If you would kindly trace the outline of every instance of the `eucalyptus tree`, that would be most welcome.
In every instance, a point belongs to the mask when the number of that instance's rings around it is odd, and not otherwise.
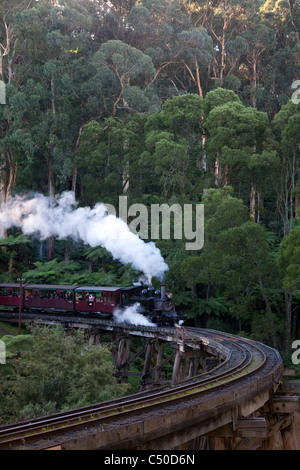
[[[174,87],[173,94],[177,93],[182,87],[189,92],[191,83],[195,84],[195,88],[199,94],[203,96],[200,74],[201,65],[207,68],[211,61],[213,49],[211,39],[204,28],[192,28],[189,19],[182,11],[178,1],[171,2],[152,0],[146,0],[142,5],[134,7],[130,13],[129,20],[130,29],[129,40],[148,54],[152,59],[156,68],[156,73],[151,83],[156,85],[161,95],[167,92],[163,89],[170,86]]]
[[[0,369],[0,396],[1,424],[20,421],[60,411],[89,405],[96,402],[105,401],[125,394],[128,390],[128,386],[119,384],[113,374],[113,364],[110,351],[107,345],[88,345],[82,331],[78,331],[71,336],[66,336],[63,327],[33,327],[29,334],[14,337],[10,336],[3,337],[7,347],[7,364]]]
[[[14,36],[13,28],[6,16],[6,11],[2,12],[3,26],[1,23],[1,27],[0,34],[1,32],[0,53],[0,78],[3,82],[7,75],[7,78],[10,83],[13,74],[12,69],[12,58],[15,52],[16,43],[16,39]],[[7,63],[7,67],[5,67],[4,62],[6,57],[8,58]]]
[[[136,5],[132,8],[128,17],[128,40],[130,44],[144,51],[149,47],[159,47],[165,54],[168,50],[172,55],[172,50],[175,44],[176,36],[182,30],[190,26],[190,21],[182,11],[180,4],[177,0],[172,1],[164,0],[144,0],[141,2],[136,2]]]
[[[260,110],[267,111],[272,118],[281,105],[287,102],[290,84],[299,74],[299,27],[300,9],[297,1],[277,2],[266,0],[245,1],[229,0],[225,1],[215,0],[211,2],[182,0],[182,8],[190,20],[193,27],[204,27],[212,37],[215,53],[212,62],[208,70],[208,89],[212,89],[216,85],[231,89],[239,93],[245,104],[250,104]]]
[[[202,198],[201,204],[204,204],[205,216],[205,241],[203,249],[199,252],[191,253],[183,259],[180,267],[178,267],[183,277],[186,287],[191,289],[193,304],[193,316],[199,316],[201,313],[199,299],[205,299],[206,306],[216,299],[226,295],[224,288],[224,280],[226,273],[221,263],[220,252],[216,253],[218,237],[231,228],[241,225],[249,220],[249,214],[247,208],[241,200],[232,196],[233,189],[229,187],[225,187],[222,189],[207,189],[206,193]]]
[[[283,236],[287,236],[292,228],[295,219],[299,217],[300,185],[300,153],[299,149],[300,127],[300,106],[290,101],[287,105],[283,106],[274,118],[272,125],[275,136],[278,143],[278,151],[280,158],[280,176],[276,187],[277,197],[277,208],[283,223]]]
[[[32,2],[28,1],[14,0],[10,1],[4,0],[0,6],[0,77],[1,85],[5,84],[5,100],[6,104],[2,103],[0,107],[0,178],[1,204],[3,204],[9,199],[16,184],[17,170],[18,165],[22,159],[22,153],[31,154],[30,145],[30,133],[29,126],[23,125],[25,118],[24,114],[29,110],[24,93],[18,95],[18,88],[17,84],[21,82],[21,76],[17,75],[15,63],[22,50],[15,26],[15,16],[25,8],[29,7]],[[8,105],[10,98],[14,101],[11,106]]]
[[[40,181],[39,190],[47,189],[50,194],[56,191],[56,186],[65,185],[72,170],[72,159],[75,151],[79,128],[83,119],[87,119],[79,110],[84,108],[84,97],[81,92],[81,84],[83,80],[83,58],[86,62],[86,55],[92,46],[91,29],[92,22],[87,10],[79,3],[72,0],[67,0],[53,5],[43,1],[31,5],[31,8],[25,9],[15,16],[15,29],[19,42],[22,46],[22,55],[18,62],[17,67],[18,74],[22,77],[22,83],[25,93],[31,94],[33,89],[40,95],[39,108],[30,124],[34,138],[34,164],[38,161],[43,163],[48,177],[45,182]]]
[[[6,251],[6,248],[9,252],[8,271],[7,270],[8,279],[11,281],[13,278],[14,263],[14,259],[16,255],[16,251],[21,245],[25,245],[30,243],[30,240],[25,238],[23,234],[16,236],[10,235],[6,238],[0,239],[0,247],[3,247]]]
[[[269,178],[269,170],[274,172],[278,164],[278,157],[276,151],[268,146],[266,137],[269,131],[269,122],[267,114],[258,111],[254,108],[246,107],[238,101],[230,101],[225,104],[212,108],[203,123],[208,136],[206,143],[207,157],[213,170],[215,167],[216,185],[233,185],[238,194],[243,196],[250,204],[250,213],[253,220],[258,220],[258,215],[256,211],[256,203],[262,205],[262,191],[265,186],[264,180]],[[244,192],[248,192],[248,197]]]
[[[263,19],[271,24],[275,29],[280,40],[287,44],[295,42],[299,44],[300,40],[299,36],[300,16],[299,2],[296,0],[290,0],[283,2],[274,2],[271,0],[265,0],[262,4],[260,10]]]
[[[72,176],[73,162],[81,121],[88,118],[83,114],[87,111],[82,102],[86,98],[80,92],[82,77],[82,62],[87,60],[86,55],[92,43],[91,30],[91,20],[88,13],[81,4],[72,0],[67,0],[63,2],[53,4],[43,1],[29,3],[21,10],[14,15],[13,29],[18,41],[18,59],[14,65],[14,73],[11,85],[7,87],[8,99],[7,107],[1,112],[6,113],[6,129],[1,144],[9,156],[12,151],[12,146],[8,146],[12,140],[18,148],[15,152],[21,154],[21,160],[10,158],[13,162],[22,164],[24,170],[17,181],[15,175],[13,179],[25,189],[36,189],[53,196],[57,190],[65,189]],[[53,257],[53,238],[49,242],[49,258]],[[9,197],[11,191],[9,186],[7,192]],[[78,111],[84,108],[84,113]],[[16,126],[16,133],[12,134]]]
[[[227,90],[223,88],[219,87],[214,90],[212,90],[206,94],[203,104],[204,118],[207,118],[211,110],[219,106],[224,105],[228,103],[237,103],[241,104],[241,101],[238,95],[231,90]]]
[[[7,203],[12,194],[16,185],[18,173],[18,167],[26,166],[28,159],[33,158],[34,147],[34,143],[28,119],[36,113],[39,107],[38,103],[39,99],[34,92],[28,96],[23,87],[18,91],[14,85],[7,85],[6,90],[7,104],[0,107],[0,121],[1,125],[0,134],[0,153],[1,157],[0,180],[1,204]]]
[[[111,40],[102,44],[98,52],[96,52],[93,58],[93,64],[96,69],[109,69],[118,84],[118,88],[113,99],[113,103],[111,112],[111,116],[115,116],[119,109],[137,109],[140,107],[139,111],[149,108],[150,104],[145,93],[146,85],[151,81],[155,74],[155,69],[152,61],[150,57],[139,50],[119,40]]]
[[[140,155],[143,151],[144,142],[143,137],[145,119],[138,113],[128,115],[122,120],[111,118],[106,118],[100,121],[93,120],[83,128],[79,147],[75,160],[75,164],[78,170],[81,192],[81,201],[90,204],[100,201],[116,205],[121,194],[126,193],[134,195],[143,193],[143,186],[141,187],[143,171],[140,161]]]
[[[259,83],[259,79],[262,74],[262,59],[264,55],[272,53],[276,45],[276,35],[273,29],[264,24],[253,24],[255,25],[250,25],[246,32],[242,34],[248,45],[248,51],[246,57],[249,71],[250,85],[251,102],[254,109],[257,105],[257,96]]]
[[[251,312],[250,322],[253,334],[257,334],[259,339],[265,341],[277,348],[281,346],[279,339],[282,329],[280,316],[278,313],[275,293],[280,289],[280,278],[275,259],[272,255],[268,241],[268,233],[262,226],[252,221],[249,221],[239,226],[233,227],[221,233],[218,237],[216,251],[220,258],[220,263],[222,267],[221,280],[224,284],[225,291],[227,296],[235,299],[235,310],[241,319],[247,317],[243,311],[248,298],[248,316]]]
[[[210,79],[223,85],[226,76],[231,74],[235,67],[239,65],[239,60],[245,52],[245,44],[240,36],[251,13],[253,13],[256,7],[258,2],[242,2],[235,0],[224,0],[226,1],[215,0],[211,2],[206,2],[202,0],[192,2],[183,2],[184,5],[191,18],[192,23],[197,27],[201,26],[207,29],[213,39],[216,53],[213,59],[210,71]]]
[[[228,307],[228,313],[232,319],[238,320],[240,329],[256,335],[258,339],[270,342],[275,345],[279,345],[277,335],[280,328],[276,302],[274,302],[274,292],[280,288],[280,278],[274,257],[268,241],[269,234],[262,226],[250,220],[249,210],[242,200],[233,196],[233,188],[226,186],[222,189],[208,189],[202,200],[205,210],[205,244],[201,251],[185,258],[182,263],[181,271],[186,282],[187,287],[191,289],[195,300],[193,312],[197,315],[201,314],[205,306],[212,305],[215,300],[219,308],[220,299],[226,300],[221,305]],[[196,300],[200,298],[206,300],[206,305]]]
[[[162,107],[161,112],[149,116],[145,126],[146,131],[145,136],[145,151],[141,157],[143,161],[148,161],[152,169],[153,177],[159,184],[157,189],[168,199],[172,196],[181,196],[187,199],[199,198],[199,184],[201,180],[203,154],[202,153],[202,118],[203,114],[202,107],[203,100],[198,94],[187,94],[166,100]]]
[[[296,305],[292,305],[297,293],[299,300],[300,286],[300,226],[298,226],[290,231],[289,235],[282,240],[279,250],[278,265],[282,278],[282,285],[284,289],[285,295],[286,318],[285,327],[285,351],[289,352],[291,348],[291,338],[295,339],[297,323],[297,316]]]
[[[190,31],[183,31],[178,34],[179,42],[179,46],[182,50],[181,57],[185,67],[187,69],[190,79],[196,86],[199,95],[203,98],[203,89],[201,84],[200,71],[201,66],[205,67],[207,68],[211,63],[213,56],[213,44],[212,39],[204,28],[194,28]]]

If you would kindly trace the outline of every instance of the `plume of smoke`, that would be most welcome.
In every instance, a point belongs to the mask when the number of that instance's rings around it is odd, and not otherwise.
[[[19,227],[26,236],[38,236],[43,240],[53,235],[59,239],[65,239],[69,237],[77,241],[81,240],[92,247],[101,246],[107,249],[114,258],[125,264],[131,264],[135,269],[144,273],[150,283],[153,276],[162,279],[168,268],[159,250],[153,242],[146,243],[136,235],[131,232],[123,220],[112,215],[107,215],[106,208],[103,203],[96,204],[94,208],[86,207],[78,207],[73,192],[68,191],[63,193],[56,201],[45,196],[38,194],[33,198],[29,199],[17,196],[11,199],[0,211],[0,237],[4,235],[4,231],[13,227]]]
[[[137,326],[157,326],[145,317],[142,314],[138,313],[139,305],[141,305],[137,303],[124,309],[116,309],[113,314],[114,321],[118,323],[126,323],[131,324]]]

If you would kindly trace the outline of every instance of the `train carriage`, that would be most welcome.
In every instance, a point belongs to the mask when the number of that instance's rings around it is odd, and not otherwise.
[[[114,312],[117,308],[125,309],[134,305],[137,312],[159,325],[173,325],[183,319],[182,315],[176,312],[171,293],[166,293],[164,285],[161,290],[154,291],[153,286],[146,289],[139,284],[128,287],[109,287],[87,286],[60,285],[44,284],[24,284],[22,287],[22,294],[20,299],[20,284],[6,284],[2,283],[0,286],[0,308],[11,308],[16,311],[20,308],[29,311],[35,311],[53,313],[60,313],[74,315],[84,315],[97,316],[111,318]]]
[[[7,307],[11,307],[15,309],[17,309],[20,303],[19,294],[19,284],[5,284],[1,283],[0,286],[0,306]]]
[[[106,316],[111,316],[114,310],[119,306],[121,298],[121,287],[111,287],[81,286],[74,289],[75,299],[75,310],[87,314],[92,314],[92,313],[105,315]]]
[[[25,309],[32,310],[42,310],[56,312],[74,312],[74,293],[73,293],[75,286],[67,285],[53,285],[47,284],[43,285],[33,284],[23,285],[23,305]]]

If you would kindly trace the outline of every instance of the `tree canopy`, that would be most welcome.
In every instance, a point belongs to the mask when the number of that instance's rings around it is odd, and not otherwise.
[[[73,191],[80,207],[93,206],[99,202],[118,205],[119,196],[127,195],[128,205],[141,203],[150,209],[152,204],[178,204],[205,205],[205,242],[202,251],[185,251],[185,241],[174,238],[154,240],[169,267],[165,280],[173,291],[178,309],[182,309],[195,323],[228,329],[258,338],[287,350],[299,330],[298,266],[296,254],[300,201],[300,105],[293,100],[294,85],[300,77],[300,10],[299,1],[275,2],[268,0],[243,1],[229,0],[198,1],[182,0],[99,1],[85,0],[4,0],[0,7],[0,79],[6,87],[6,105],[0,105],[0,156],[1,208],[16,195],[28,195],[37,192],[53,198],[67,189]],[[21,275],[36,282],[79,283],[129,285],[138,275],[129,265],[123,266],[101,247],[90,247],[70,240],[26,238],[16,228],[7,230],[1,243],[0,276],[3,281],[15,281]]]
[[[80,329],[72,335],[65,335],[62,327],[48,327],[36,326],[31,330],[31,334],[16,336],[5,336],[1,338],[6,344],[7,363],[0,368],[1,424],[29,419],[46,414],[108,400],[126,393],[128,385],[118,384],[113,374],[113,364],[108,346],[104,345],[92,346],[87,344],[83,333]]]

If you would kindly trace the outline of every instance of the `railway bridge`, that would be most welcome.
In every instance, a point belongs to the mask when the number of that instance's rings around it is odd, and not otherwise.
[[[111,401],[7,426],[0,427],[0,449],[107,450],[274,450],[300,450],[300,410],[299,405],[300,383],[292,380],[292,371],[285,369],[281,357],[277,351],[263,344],[226,333],[190,327],[159,328],[129,325],[89,318],[23,313],[22,322],[62,325],[67,329],[85,328],[91,343],[98,343],[104,335],[110,335],[116,378],[125,383],[129,376],[139,374],[140,389],[138,393]],[[132,372],[130,365],[137,357],[141,357],[143,366],[141,372]],[[0,321],[16,322],[16,317],[11,313],[1,313]],[[131,347],[136,338],[141,346],[133,352]],[[164,371],[168,363],[169,375]]]

